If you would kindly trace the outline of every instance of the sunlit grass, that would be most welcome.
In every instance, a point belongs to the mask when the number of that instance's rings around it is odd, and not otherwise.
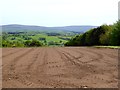
[[[115,49],[120,48],[120,46],[94,46],[92,47],[101,48],[110,48],[114,49],[117,48]]]

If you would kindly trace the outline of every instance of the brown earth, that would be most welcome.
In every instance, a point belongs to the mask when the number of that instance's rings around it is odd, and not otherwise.
[[[81,47],[43,47],[41,48],[3,48],[2,51],[2,64],[3,62],[2,75],[3,75],[2,84],[3,88],[82,88],[80,87],[85,88],[85,87],[90,88],[117,88],[118,86],[118,50],[116,49],[95,48]]]

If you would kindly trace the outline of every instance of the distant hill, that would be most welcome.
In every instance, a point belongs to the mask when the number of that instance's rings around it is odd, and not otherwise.
[[[11,24],[9,25],[4,25],[0,26],[0,29],[2,26],[2,31],[7,32],[14,32],[18,31],[16,32],[23,31],[67,31],[80,32],[85,32],[90,29],[98,27],[96,26],[86,26],[88,25],[84,26],[67,26],[55,27],[51,27],[37,26],[27,25],[23,25]]]

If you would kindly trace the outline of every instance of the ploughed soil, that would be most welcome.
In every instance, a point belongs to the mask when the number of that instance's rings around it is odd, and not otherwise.
[[[2,87],[5,88],[117,88],[118,86],[118,50],[116,49],[95,48],[90,47],[42,47],[38,48],[3,48],[2,51],[2,79]]]

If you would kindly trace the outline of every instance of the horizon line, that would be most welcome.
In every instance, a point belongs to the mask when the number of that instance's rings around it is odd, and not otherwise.
[[[28,26],[32,26],[45,27],[61,27],[74,26],[102,26],[100,25],[70,25],[58,26],[48,26],[36,25],[23,24],[3,24],[1,25],[0,26],[1,26],[14,25],[15,25]]]

